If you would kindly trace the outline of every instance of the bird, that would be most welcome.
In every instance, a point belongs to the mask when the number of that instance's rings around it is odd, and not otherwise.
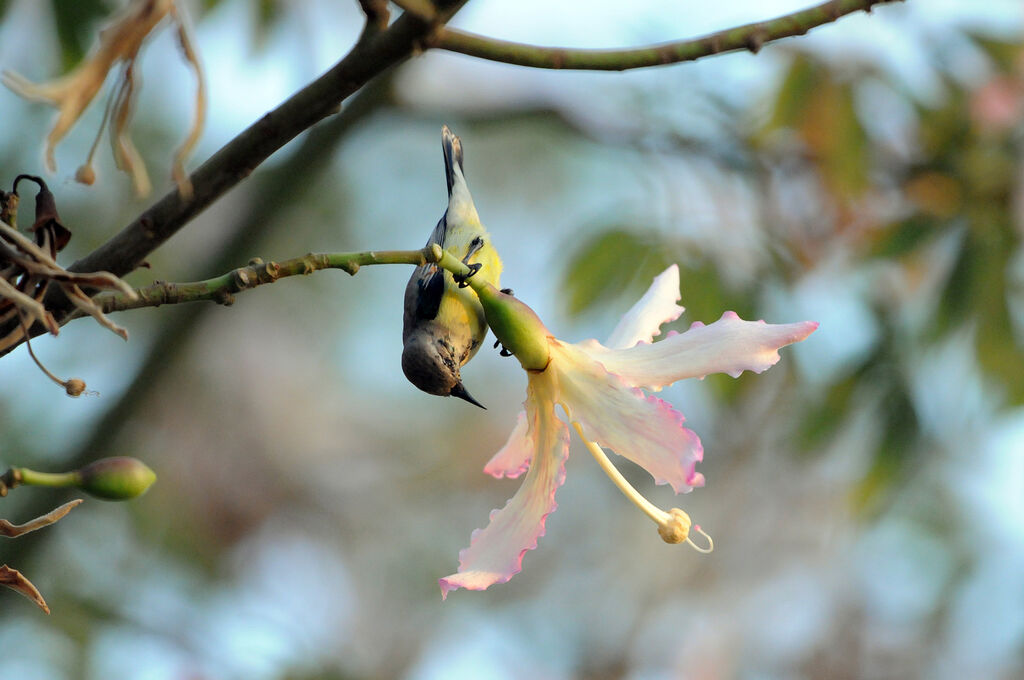
[[[464,175],[462,142],[445,124],[442,128],[442,145],[448,193],[448,207],[430,235],[427,245],[435,243],[470,267],[470,274],[461,278],[431,263],[417,266],[407,285],[404,300],[402,369],[409,381],[420,390],[435,395],[457,397],[482,408],[486,408],[470,395],[461,381],[461,368],[476,354],[488,331],[483,308],[475,292],[465,284],[469,276],[481,277],[498,288],[502,269],[502,261],[478,215]]]

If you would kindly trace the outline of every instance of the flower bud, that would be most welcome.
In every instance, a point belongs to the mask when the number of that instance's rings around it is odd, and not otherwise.
[[[519,360],[525,370],[543,371],[550,361],[549,338],[551,334],[531,308],[513,296],[499,291],[489,283],[482,286],[473,286],[483,307],[488,324],[500,343]]]
[[[154,471],[141,461],[130,457],[112,457],[98,460],[82,468],[77,472],[78,480],[78,488],[95,497],[107,500],[127,500],[143,495],[156,479]]]

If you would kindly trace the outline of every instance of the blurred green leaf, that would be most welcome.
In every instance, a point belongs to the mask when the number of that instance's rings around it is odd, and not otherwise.
[[[775,98],[772,116],[760,134],[761,138],[779,129],[789,128],[797,133],[813,155],[832,191],[841,197],[861,195],[868,187],[869,171],[868,138],[857,115],[852,81],[840,80],[819,61],[806,55],[799,55],[794,59]]]
[[[1002,72],[1012,72],[1021,56],[1022,50],[1020,42],[1006,42],[990,36],[967,32],[966,36],[989,57]]]
[[[871,246],[868,253],[868,258],[900,258],[916,251],[919,247],[928,242],[940,232],[941,226],[932,218],[920,215],[914,215],[906,219],[893,223],[880,232],[878,237]]]
[[[861,375],[852,375],[830,386],[823,397],[812,404],[810,410],[806,412],[800,423],[798,438],[802,452],[808,453],[823,446],[832,435],[845,423],[851,408],[852,397],[861,381]]]
[[[1006,389],[1009,400],[1018,404],[1024,402],[1024,352],[1015,335],[1010,314],[1008,277],[1013,255],[1020,250],[1020,240],[1013,231],[1010,216],[989,204],[986,209],[974,211],[953,269],[944,289],[934,322],[935,336],[960,328],[965,324],[974,324],[977,361],[987,375]]]
[[[727,288],[718,271],[715,262],[707,259],[697,259],[690,253],[676,258],[680,265],[680,282],[682,297],[681,304],[686,307],[685,319],[689,322],[700,321],[710,324],[718,319],[726,311],[734,311],[747,320],[756,315],[755,301],[753,292],[733,291]]]
[[[79,0],[68,2],[54,0],[52,4],[61,51],[61,59],[65,73],[80,62],[94,42],[100,25],[111,13],[111,8],[101,0]]]
[[[828,85],[817,90],[808,106],[811,115],[805,122],[803,136],[820,156],[823,170],[833,189],[840,196],[859,196],[867,189],[868,183],[869,160],[867,150],[867,135],[856,113],[852,84],[831,81]]]
[[[636,282],[643,280],[646,287],[654,276],[667,266],[663,252],[652,240],[621,227],[614,227],[601,232],[582,245],[569,261],[563,281],[563,286],[567,293],[566,299],[567,309],[571,315],[577,316],[589,310],[598,303],[615,299],[626,291],[637,287]]]
[[[919,422],[908,385],[896,371],[885,371],[887,376],[883,378],[883,372],[872,370],[871,374],[878,380],[889,378],[877,410],[881,439],[875,451],[870,468],[860,482],[853,487],[851,500],[854,509],[858,514],[876,515],[892,495],[892,491],[910,474],[912,463],[916,458],[921,435]]]
[[[769,122],[765,127],[764,132],[771,132],[781,128],[795,128],[802,118],[806,104],[825,76],[825,71],[820,65],[805,54],[797,54],[789,68],[776,96],[772,115]]]

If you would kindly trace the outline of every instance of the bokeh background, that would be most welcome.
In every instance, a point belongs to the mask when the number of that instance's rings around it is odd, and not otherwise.
[[[55,527],[1,545],[0,561],[23,570],[45,594],[54,612],[48,618],[12,591],[0,592],[0,677],[13,679],[174,680],[361,678],[1014,678],[1024,674],[1024,180],[1024,8],[1018,0],[908,0],[748,53],[623,74],[533,71],[430,52],[370,85],[342,115],[291,144],[159,250],[130,283],[204,279],[249,261],[331,251],[420,247],[446,204],[438,133],[443,122],[462,136],[473,197],[505,260],[504,280],[564,339],[603,338],[661,268],[679,262],[686,313],[677,328],[733,310],[748,319],[821,321],[821,328],[764,375],[713,376],[664,390],[704,442],[707,486],[679,499],[622,460],[624,474],[659,504],[683,506],[717,541],[711,556],[662,543],[650,522],[620,496],[576,442],[546,535],[510,583],[441,599],[436,579],[456,570],[458,550],[519,485],[480,472],[512,427],[526,381],[515,363],[485,349],[463,372],[467,387],[489,410],[419,394],[400,374],[401,299],[409,268],[379,267],[290,279],[240,295],[232,308],[203,304],[123,312],[129,343],[82,319],[33,345],[52,371],[82,378],[100,395],[69,399],[41,374],[21,348],[0,362],[0,460],[53,471],[102,456],[137,455],[160,477],[147,496],[125,505],[89,500]],[[210,0],[189,5],[211,92],[210,117],[197,162],[336,61],[359,34],[362,18],[355,2]],[[92,250],[169,188],[169,157],[189,124],[193,81],[166,29],[145,46],[135,134],[158,190],[139,200],[103,153],[95,188],[71,182],[103,113],[98,102],[58,150],[59,172],[50,178],[64,222],[74,231],[65,264]],[[452,24],[497,37],[566,46],[626,46],[695,35],[803,8],[799,1],[561,3],[472,0]],[[113,2],[0,1],[0,65],[41,81],[80,60]],[[53,112],[0,91],[0,184],[42,168],[40,150]],[[23,488],[0,500],[0,515],[20,522],[67,499],[58,492]]]

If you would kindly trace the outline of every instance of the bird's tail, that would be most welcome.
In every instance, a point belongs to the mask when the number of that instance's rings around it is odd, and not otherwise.
[[[460,138],[453,134],[446,124],[442,129],[442,146],[445,164],[448,193],[449,197],[451,197],[454,186],[457,180],[455,172],[456,166],[464,178],[463,163],[463,152]]]

